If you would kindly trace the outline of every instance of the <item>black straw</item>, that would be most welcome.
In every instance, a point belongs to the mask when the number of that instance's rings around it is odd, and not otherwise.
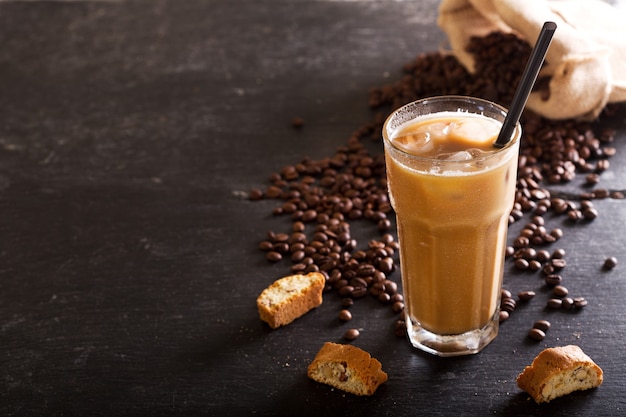
[[[519,120],[543,63],[554,33],[557,27],[556,23],[548,21],[543,26],[525,68],[519,85],[514,95],[511,105],[503,123],[501,130],[497,139],[494,143],[494,147],[501,148],[507,145],[511,139],[514,130]]]

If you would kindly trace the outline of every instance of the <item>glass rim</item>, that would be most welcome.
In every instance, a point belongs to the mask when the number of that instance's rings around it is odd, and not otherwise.
[[[478,110],[482,106],[487,106],[501,116],[503,120],[495,119],[502,123],[508,112],[508,109],[501,105],[486,99],[471,96],[457,95],[440,95],[419,99],[405,104],[392,111],[388,116],[383,124],[382,133],[385,146],[391,146],[393,150],[412,160],[426,163],[435,161],[439,164],[448,164],[452,165],[460,163],[466,163],[469,161],[448,161],[432,157],[419,156],[410,153],[394,144],[391,134],[397,130],[397,128],[410,121],[422,116],[408,118],[400,123],[390,133],[389,128],[390,123],[404,110],[433,102],[448,102],[469,103],[477,105]],[[494,147],[492,151],[471,159],[471,161],[476,162],[485,161],[505,153],[518,144],[521,138],[521,124],[518,122],[515,127],[511,140],[503,147]],[[463,109],[465,113],[481,115],[487,117],[494,119],[482,111],[472,111],[472,109]],[[456,110],[451,109],[438,111],[430,114],[441,113],[445,111],[453,112]],[[456,111],[460,111],[459,107]]]

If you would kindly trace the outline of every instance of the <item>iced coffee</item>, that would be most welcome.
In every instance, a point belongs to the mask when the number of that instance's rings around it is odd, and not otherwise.
[[[383,131],[390,198],[396,213],[400,251],[401,272],[406,308],[408,335],[412,344],[420,349],[443,356],[477,353],[497,335],[500,295],[509,215],[514,203],[518,151],[521,128],[517,126],[509,144],[503,148],[493,147],[507,111],[490,102],[468,97],[446,96],[417,101],[398,109],[387,119]]]

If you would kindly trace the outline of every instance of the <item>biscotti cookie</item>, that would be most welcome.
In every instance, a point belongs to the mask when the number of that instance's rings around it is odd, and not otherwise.
[[[543,403],[579,390],[585,390],[597,387],[603,383],[603,370],[576,345],[565,346],[545,349],[535,358],[530,366],[526,366],[522,373],[517,378],[517,385],[531,396],[538,404]]]
[[[322,294],[325,284],[325,279],[324,275],[318,272],[314,272],[304,275],[298,274],[285,277],[277,280],[264,290],[257,299],[257,305],[260,319],[268,323],[270,327],[274,329],[288,324],[300,317],[312,309],[322,304]]]
[[[382,369],[381,363],[364,350],[351,345],[346,345],[327,342],[322,347],[308,368],[307,373],[308,377],[316,381],[359,396],[373,395],[379,385],[387,381],[388,376]]]

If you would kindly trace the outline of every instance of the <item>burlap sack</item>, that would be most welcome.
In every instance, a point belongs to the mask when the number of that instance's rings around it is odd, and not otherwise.
[[[539,76],[550,76],[549,89],[549,98],[542,98],[539,93],[532,93],[526,107],[550,119],[578,118],[595,119],[607,103],[626,101],[626,15],[623,11],[600,0],[441,0],[438,23],[447,35],[453,52],[468,70],[473,71],[472,57],[465,50],[468,39],[474,35],[483,36],[495,30],[516,34],[534,44],[545,21],[554,21],[558,26],[546,57],[546,63]]]

